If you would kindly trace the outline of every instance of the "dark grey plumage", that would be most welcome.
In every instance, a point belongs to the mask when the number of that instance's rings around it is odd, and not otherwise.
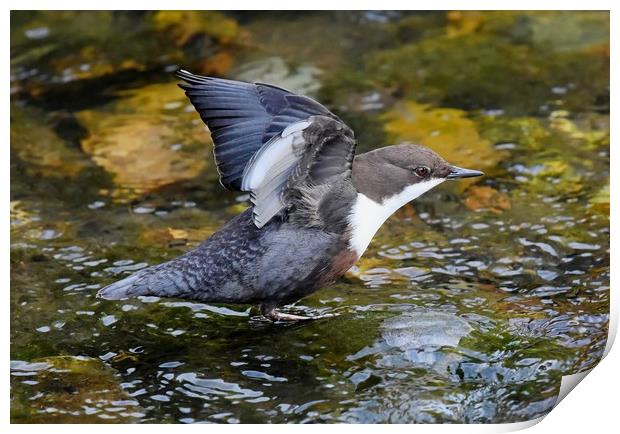
[[[103,289],[99,296],[108,299],[119,299],[143,295],[186,298],[207,302],[259,304],[268,309],[295,301],[337,277],[336,269],[330,276],[332,258],[347,247],[344,235],[315,228],[305,228],[280,220],[275,220],[260,229],[253,225],[250,208],[231,220],[197,248],[173,260],[140,271]]]

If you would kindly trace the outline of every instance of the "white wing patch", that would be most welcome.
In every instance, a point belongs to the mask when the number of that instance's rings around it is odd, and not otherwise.
[[[385,221],[397,210],[405,204],[413,200],[432,188],[446,180],[441,178],[439,179],[432,179],[428,181],[407,186],[399,193],[386,199],[381,203],[377,203],[361,193],[358,193],[356,201],[351,211],[349,218],[349,224],[351,228],[351,238],[349,242],[350,246],[360,258],[364,253],[375,234]]]
[[[283,209],[285,205],[282,201],[282,190],[291,172],[302,158],[307,144],[304,139],[303,132],[312,122],[311,117],[309,120],[298,122],[288,126],[280,134],[275,136],[261,148],[256,153],[248,163],[243,174],[241,190],[251,192],[251,200],[254,205],[253,218],[257,227],[262,227],[275,215]]]

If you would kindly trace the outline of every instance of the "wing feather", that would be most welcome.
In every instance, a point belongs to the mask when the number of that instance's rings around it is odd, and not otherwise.
[[[181,70],[176,74],[186,82],[180,85],[210,130],[214,146],[214,156],[222,185],[228,189],[248,191],[254,207],[253,218],[257,227],[262,227],[275,216],[290,208],[293,202],[303,201],[303,193],[311,190],[315,192],[311,199],[316,202],[316,195],[329,189],[322,187],[334,176],[349,177],[355,148],[353,133],[341,120],[322,105],[311,99],[272,85],[259,83],[253,84],[195,75]]]
[[[297,189],[307,183],[313,186],[324,184],[334,176],[349,176],[355,148],[352,131],[337,121],[319,116],[313,116],[306,120],[288,126],[279,135],[274,137],[251,158],[243,174],[242,189],[251,192],[251,199],[254,206],[253,215],[256,225],[261,227],[290,205],[288,199],[291,195],[288,189]]]
[[[254,84],[196,75],[179,69],[175,74],[186,82],[180,85],[210,130],[214,144],[214,154],[222,185],[229,190],[240,190],[243,172],[247,163],[258,150],[272,138],[284,130],[288,125],[308,118],[313,115],[321,115],[339,119],[319,103],[309,98],[296,95],[287,90],[272,85],[259,83]],[[231,146],[240,149],[234,155],[244,155],[246,160],[238,159],[233,163],[227,162],[227,154]]]

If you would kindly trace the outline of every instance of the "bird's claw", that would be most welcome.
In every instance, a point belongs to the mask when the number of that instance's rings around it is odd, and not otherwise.
[[[292,322],[314,320],[335,317],[335,314],[326,314],[315,316],[304,316],[280,312],[274,308],[268,310],[266,309],[261,309],[261,312],[264,317],[273,322]]]
[[[310,320],[314,318],[305,316],[283,313],[274,309],[270,311],[265,313],[264,312],[264,316],[271,321],[275,322],[280,321],[285,321],[289,322]]]

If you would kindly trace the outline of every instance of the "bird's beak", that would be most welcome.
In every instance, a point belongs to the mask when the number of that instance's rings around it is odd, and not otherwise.
[[[449,174],[446,179],[457,179],[475,177],[484,175],[484,173],[480,171],[461,168],[456,166],[451,166],[451,170]]]

